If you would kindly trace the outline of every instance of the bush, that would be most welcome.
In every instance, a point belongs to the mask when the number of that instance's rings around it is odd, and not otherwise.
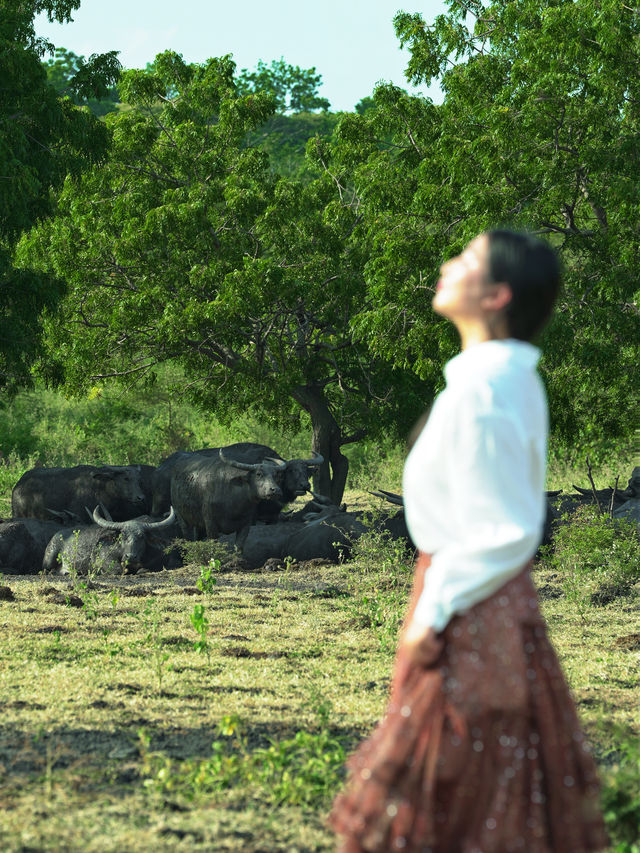
[[[614,853],[640,853],[640,746],[636,738],[621,735],[616,753],[616,762],[603,772],[603,785],[602,798],[605,821],[612,841]]]
[[[635,585],[640,579],[640,564],[638,560],[638,539],[635,522],[625,519],[613,519],[598,513],[594,506],[579,507],[574,513],[565,515],[556,529],[552,546],[541,549],[543,556],[543,566],[557,571],[566,597],[575,602],[584,620],[590,604],[606,604],[618,597],[636,594]]]
[[[375,530],[375,514],[371,513],[363,522],[374,527],[357,539],[352,550],[353,571],[351,585],[353,596],[347,607],[352,612],[358,626],[371,628],[377,635],[382,651],[393,651],[396,647],[398,631],[406,612],[414,567],[414,559],[403,541],[394,539],[385,531]]]

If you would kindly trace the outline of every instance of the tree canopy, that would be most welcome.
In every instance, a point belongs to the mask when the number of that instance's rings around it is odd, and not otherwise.
[[[43,272],[36,273],[25,267],[16,270],[13,261],[13,249],[19,235],[51,211],[52,190],[61,185],[66,174],[74,173],[103,157],[107,146],[107,135],[104,127],[89,114],[76,109],[69,100],[61,100],[49,84],[40,57],[53,46],[35,36],[32,19],[37,12],[47,11],[51,19],[65,21],[80,3],[69,0],[34,0],[30,3],[6,0],[0,11],[0,184],[0,388],[12,388],[28,380],[30,366],[38,351],[41,310],[52,306],[60,295],[62,285]],[[95,68],[85,74],[82,85],[85,91],[92,85],[95,90],[97,76],[104,78],[105,68],[101,67],[99,76]],[[117,60],[112,56],[105,61],[111,76],[116,73]]]
[[[58,215],[22,242],[21,255],[25,262],[61,277],[68,285],[67,295],[47,326],[48,354],[45,369],[51,378],[63,378],[69,387],[81,388],[105,376],[127,380],[151,376],[156,365],[166,360],[181,364],[186,375],[185,392],[227,420],[250,407],[287,425],[302,409],[309,413],[313,428],[313,447],[327,460],[315,486],[339,502],[345,485],[348,462],[340,450],[347,442],[406,421],[427,398],[416,379],[369,355],[367,342],[352,333],[351,321],[363,307],[362,257],[350,238],[359,214],[334,198],[334,181],[327,171],[307,183],[274,176],[265,153],[247,144],[247,135],[272,116],[276,100],[268,93],[237,95],[233,63],[228,56],[195,66],[166,51],[146,71],[124,71],[118,88],[132,110],[106,118],[113,137],[109,162],[80,176],[68,178],[58,201]]]
[[[93,55],[88,59],[62,47],[57,47],[53,56],[44,62],[48,81],[60,97],[68,96],[76,106],[87,106],[97,116],[102,116],[117,109],[119,98],[116,86],[107,84],[109,80],[115,81],[119,69],[116,58],[116,52],[100,55]]]
[[[632,434],[628,403],[638,386],[637,342],[639,335],[637,268],[639,247],[638,12],[614,0],[502,0],[491,3],[448,0],[448,12],[429,25],[418,15],[399,13],[395,21],[398,37],[411,52],[408,73],[413,83],[439,76],[445,95],[442,105],[384,84],[353,113],[341,115],[331,140],[315,135],[306,145],[306,171],[274,169],[264,136],[270,122],[324,117],[322,112],[281,113],[292,103],[273,82],[239,77],[229,56],[190,66],[172,51],[160,54],[146,70],[124,72],[118,90],[129,111],[105,116],[112,147],[107,161],[83,173],[72,169],[56,202],[56,214],[21,240],[20,267],[65,281],[67,294],[46,322],[47,353],[40,366],[44,375],[77,390],[103,378],[152,381],[156,365],[166,361],[180,364],[186,378],[181,390],[224,419],[250,407],[283,425],[295,423],[301,409],[311,416],[314,448],[327,459],[316,486],[339,502],[348,470],[342,447],[366,434],[405,432],[442,383],[442,366],[459,348],[453,327],[434,316],[430,303],[440,264],[480,231],[499,224],[525,228],[545,236],[560,250],[566,282],[554,321],[546,333],[543,365],[556,436],[575,446]]]
[[[398,13],[394,22],[402,45],[411,50],[407,76],[415,84],[440,78],[445,100],[439,106],[389,85],[375,91],[375,109],[342,118],[333,150],[334,167],[355,190],[354,200],[362,216],[358,239],[371,245],[365,276],[371,301],[369,311],[358,316],[359,330],[369,336],[373,352],[435,380],[434,370],[457,346],[449,329],[432,315],[429,297],[441,263],[481,230],[500,224],[529,229],[548,238],[559,250],[564,266],[565,287],[553,323],[545,337],[543,369],[550,394],[554,432],[569,444],[632,434],[628,405],[638,386],[637,342],[640,336],[637,271],[640,252],[639,9],[611,0],[499,0],[489,3],[448,0],[449,11],[428,25],[419,14]]]
[[[305,69],[287,64],[282,57],[280,60],[274,60],[268,65],[260,60],[254,70],[242,69],[237,76],[237,87],[239,95],[262,92],[273,96],[275,109],[278,113],[295,112],[309,112],[329,109],[330,102],[318,94],[318,89],[321,84],[321,75],[317,73],[315,67]]]

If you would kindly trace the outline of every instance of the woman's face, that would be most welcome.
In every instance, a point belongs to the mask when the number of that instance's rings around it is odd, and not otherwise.
[[[491,286],[488,282],[488,265],[489,239],[486,234],[480,234],[469,243],[462,253],[445,262],[440,269],[440,276],[432,303],[435,311],[453,321],[460,320],[478,319],[484,316],[483,300],[491,290]]]

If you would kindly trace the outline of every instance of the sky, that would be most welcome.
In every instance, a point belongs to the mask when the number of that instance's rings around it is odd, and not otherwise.
[[[438,87],[410,87],[404,76],[409,51],[401,50],[391,22],[397,11],[420,12],[427,22],[445,10],[444,0],[325,0],[314,2],[305,0],[172,0],[82,0],[81,7],[73,14],[74,22],[66,24],[49,23],[45,15],[36,17],[36,32],[54,43],[83,56],[115,50],[120,52],[119,58],[125,68],[143,68],[160,52],[170,49],[182,54],[186,62],[202,62],[211,57],[231,53],[238,68],[254,69],[259,59],[269,63],[282,57],[288,63],[305,69],[314,67],[323,78],[319,94],[329,99],[332,111],[351,110],[362,97],[370,95],[377,81],[389,81],[412,92],[425,94],[437,101],[442,100]]]

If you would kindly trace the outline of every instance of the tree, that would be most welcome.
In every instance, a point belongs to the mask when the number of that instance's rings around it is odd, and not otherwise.
[[[312,420],[313,448],[326,458],[315,486],[339,503],[344,489],[348,464],[340,448],[369,432],[376,433],[414,413],[418,382],[369,355],[365,341],[351,333],[350,321],[363,307],[362,256],[350,239],[358,213],[334,199],[334,181],[328,171],[309,183],[274,177],[266,153],[246,144],[247,135],[267,121],[276,103],[271,95],[260,93],[238,96],[231,58],[212,59],[200,66],[188,65],[176,53],[159,54],[150,70],[124,72],[119,90],[133,110],[105,117],[113,137],[110,162],[77,178],[68,177],[58,202],[58,215],[23,240],[20,255],[24,262],[62,278],[69,289],[60,309],[47,323],[48,375],[78,389],[107,377],[128,381],[150,379],[157,364],[168,360],[181,365],[187,378],[185,394],[226,420],[249,408],[289,426],[304,409]],[[313,142],[315,158],[323,160],[323,143]]]
[[[52,46],[35,36],[32,19],[37,12],[48,11],[50,19],[68,20],[72,10],[80,4],[71,0],[34,0],[30,3],[13,0],[5,0],[0,12],[0,171],[0,388],[9,389],[28,381],[30,366],[38,354],[41,311],[53,306],[61,293],[61,284],[46,274],[25,268],[16,269],[13,260],[14,246],[21,233],[51,212],[51,190],[61,184],[67,171],[75,172],[102,157],[106,151],[107,137],[104,127],[90,115],[57,98],[55,90],[48,84],[40,58]],[[84,80],[84,89],[95,84],[94,74],[88,74]]]
[[[48,81],[56,91],[59,97],[69,96],[76,106],[88,106],[95,116],[103,116],[116,110],[119,97],[115,86],[107,86],[106,80],[115,78],[114,69],[118,73],[118,65],[112,65],[116,58],[116,52],[100,55],[92,55],[88,60],[62,47],[57,47],[54,56],[44,62]]]
[[[321,84],[321,75],[316,73],[316,68],[302,69],[298,66],[291,66],[282,59],[275,60],[268,66],[260,59],[254,72],[243,69],[237,76],[237,88],[240,95],[263,92],[270,94],[274,99],[276,111],[280,113],[293,112],[311,112],[317,110],[328,110],[330,102],[318,95],[318,88]]]
[[[428,25],[419,14],[398,13],[395,20],[397,35],[412,53],[406,74],[412,83],[429,83],[438,76],[445,95],[440,107],[388,85],[375,90],[375,109],[341,119],[332,158],[346,173],[362,218],[356,238],[372,247],[365,269],[370,304],[359,316],[357,330],[371,341],[373,353],[398,365],[413,364],[418,373],[434,380],[442,362],[455,351],[456,342],[431,311],[429,295],[435,284],[440,263],[481,230],[501,223],[527,228],[547,237],[557,246],[565,266],[565,287],[554,322],[548,331],[542,368],[549,388],[554,433],[571,446],[632,434],[628,405],[638,387],[637,341],[640,336],[637,275],[640,247],[640,192],[639,79],[640,11],[636,5],[602,0],[497,0],[491,3],[448,0],[449,11]]]
[[[259,147],[268,154],[272,170],[277,174],[286,177],[310,180],[318,174],[314,164],[304,156],[307,141],[314,136],[329,137],[338,121],[338,115],[329,111],[329,100],[318,96],[318,89],[321,84],[321,75],[316,73],[316,68],[306,69],[292,66],[281,59],[273,62],[268,66],[261,60],[253,72],[243,69],[236,77],[237,90],[240,95],[261,92],[270,94],[274,98],[275,112],[264,125],[249,135],[249,144]]]
[[[318,176],[318,170],[314,161],[306,156],[306,147],[309,140],[315,137],[329,139],[339,119],[339,114],[327,112],[299,112],[289,115],[277,113],[270,117],[264,125],[248,136],[249,145],[258,147],[268,155],[271,169],[276,174],[284,177],[309,181]]]

